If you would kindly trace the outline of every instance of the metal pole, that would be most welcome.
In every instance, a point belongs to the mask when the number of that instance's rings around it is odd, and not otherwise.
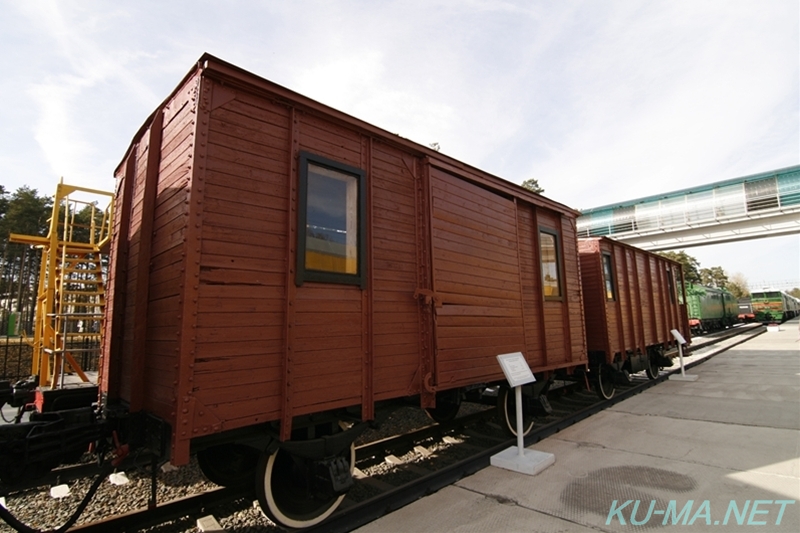
[[[524,448],[523,425],[522,402],[522,395],[521,386],[515,386],[516,415],[517,441],[518,453],[519,457],[524,457]]]

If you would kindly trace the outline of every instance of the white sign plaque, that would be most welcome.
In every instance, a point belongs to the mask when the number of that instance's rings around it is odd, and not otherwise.
[[[686,340],[685,339],[678,330],[672,328],[671,332],[673,336],[679,344],[686,344]]]
[[[521,352],[498,355],[497,357],[505,376],[511,387],[515,387],[529,383],[535,382],[535,378],[524,356]]]

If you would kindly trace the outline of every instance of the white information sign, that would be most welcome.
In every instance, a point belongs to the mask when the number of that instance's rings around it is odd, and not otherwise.
[[[491,457],[491,465],[530,475],[535,475],[555,462],[555,456],[550,453],[540,452],[533,450],[527,450],[524,445],[522,385],[535,382],[535,378],[524,356],[521,352],[497,355],[498,360],[508,382],[514,390],[515,395],[517,446],[509,448]]]
[[[671,332],[673,336],[679,344],[686,344],[686,340],[685,339],[678,330],[672,328]]]
[[[529,383],[535,382],[535,378],[524,356],[521,352],[498,355],[497,357],[505,376],[511,387],[515,387]]]
[[[683,346],[686,342],[685,338],[676,329],[672,329],[671,332],[678,344],[678,349],[680,364],[680,375],[673,373],[669,376],[669,380],[686,381],[696,381],[699,376],[697,375],[687,375],[685,372],[683,352]]]

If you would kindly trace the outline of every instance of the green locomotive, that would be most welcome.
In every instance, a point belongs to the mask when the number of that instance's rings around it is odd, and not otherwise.
[[[751,297],[753,312],[755,315],[755,320],[764,323],[768,323],[775,322],[779,323],[792,318],[800,314],[800,300],[785,292],[778,290],[764,290],[757,292],[752,292]]]
[[[692,284],[687,284],[686,290],[687,300],[687,307],[689,318],[689,324],[694,334],[724,329],[737,323],[739,311],[738,306],[738,300],[727,290],[718,288]]]

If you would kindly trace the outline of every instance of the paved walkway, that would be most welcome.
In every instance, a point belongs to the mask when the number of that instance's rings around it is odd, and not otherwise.
[[[800,531],[800,346],[797,318],[782,325],[780,331],[766,332],[687,371],[700,377],[696,382],[667,381],[534,445],[533,449],[553,453],[557,463],[535,477],[490,467],[357,530],[361,533],[416,532],[607,532],[657,530],[662,531]]]

